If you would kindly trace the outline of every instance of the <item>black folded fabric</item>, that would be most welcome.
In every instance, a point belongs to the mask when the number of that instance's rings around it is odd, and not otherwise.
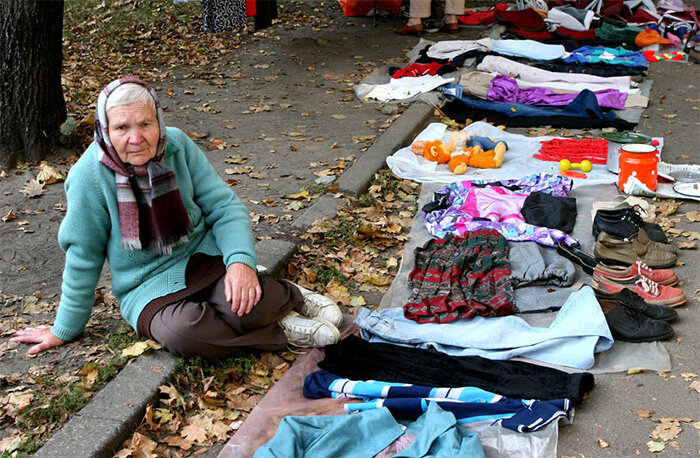
[[[576,198],[554,196],[539,192],[532,192],[525,200],[521,212],[525,220],[528,224],[560,230],[569,234],[573,229],[575,224],[577,213],[576,202]]]
[[[620,76],[627,76],[644,75],[647,71],[647,67],[639,67],[624,65],[613,65],[605,63],[591,63],[583,64],[566,62],[560,59],[548,61],[539,61],[521,60],[520,62],[534,67],[543,69],[554,72],[569,73],[577,73],[593,75],[605,77]]]
[[[457,387],[474,386],[507,397],[544,400],[567,398],[576,404],[580,403],[586,393],[594,387],[594,376],[589,373],[577,373],[569,374],[555,369],[518,361],[498,361],[475,356],[457,357],[433,351],[382,343],[371,343],[352,335],[337,343],[324,348],[326,358],[318,364],[320,368],[352,380],[375,380],[397,383],[407,383],[426,386],[453,388]]]
[[[444,114],[460,123],[465,123],[467,119],[476,120],[486,120],[497,125],[503,125],[509,127],[528,127],[547,126],[577,129],[590,128],[615,127],[618,131],[633,130],[637,124],[629,122],[620,118],[587,118],[567,116],[529,116],[511,117],[496,111],[467,107],[459,98],[445,104],[441,109]]]

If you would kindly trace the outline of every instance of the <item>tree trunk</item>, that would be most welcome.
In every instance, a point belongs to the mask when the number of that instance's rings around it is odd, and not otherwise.
[[[13,167],[18,160],[37,161],[49,153],[58,134],[58,128],[66,118],[66,107],[61,87],[63,0],[38,1],[34,0],[0,0],[0,42],[2,46],[0,53],[0,168]]]

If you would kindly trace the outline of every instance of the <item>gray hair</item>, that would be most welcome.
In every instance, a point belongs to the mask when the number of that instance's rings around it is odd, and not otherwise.
[[[143,85],[132,83],[126,83],[118,87],[108,96],[105,108],[105,112],[108,112],[111,108],[141,102],[152,108],[155,113],[156,110],[155,103],[149,91]]]

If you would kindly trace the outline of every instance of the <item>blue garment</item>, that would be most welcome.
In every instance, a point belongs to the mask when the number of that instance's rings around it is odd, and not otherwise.
[[[497,360],[504,360],[519,356],[549,363],[581,369],[590,369],[594,363],[594,353],[607,350],[612,346],[613,340],[608,325],[592,290],[588,285],[570,295],[549,327],[534,327],[518,316],[488,318],[478,317],[468,320],[439,324],[419,324],[405,318],[401,307],[371,311],[362,307],[354,322],[360,327],[362,337],[371,342],[383,342],[425,348],[431,348],[455,356],[480,356]]]
[[[630,51],[621,47],[615,48],[584,46],[573,50],[570,55],[563,59],[565,62],[586,64],[593,63],[604,63],[614,65],[622,65],[632,67],[642,67],[647,68],[648,62],[641,51]]]
[[[509,429],[519,432],[533,432],[560,418],[568,418],[572,403],[566,399],[560,399],[543,401],[508,398],[475,387],[441,388],[377,381],[355,381],[343,378],[329,372],[322,370],[309,374],[304,381],[303,393],[305,397],[315,399],[325,397],[340,398],[344,397],[365,399],[366,403],[349,403],[344,406],[347,412],[362,411],[386,407],[397,417],[412,420],[418,418],[427,409],[429,404],[437,402],[442,409],[453,413],[460,425],[483,421],[497,422]]]
[[[397,458],[406,457],[428,457],[442,458],[465,457],[481,458],[485,457],[480,441],[474,433],[458,426],[454,415],[441,409],[437,403],[431,403],[426,412],[404,430],[387,409],[374,409],[352,415],[330,416],[290,416],[283,418],[275,435],[269,442],[257,449],[254,458],[325,457],[364,458],[376,455],[404,434],[409,438],[416,436],[408,446],[393,456]]]
[[[545,44],[531,40],[492,40],[492,51],[498,54],[519,57],[523,57],[532,60],[553,60],[563,57],[565,50],[564,46],[560,45]]]
[[[485,151],[493,150],[497,145],[500,141],[495,141],[487,137],[480,136],[476,136],[471,138],[467,141],[466,146],[469,147],[479,146]],[[507,151],[508,146],[506,142],[502,142],[505,146]]]
[[[577,97],[562,109],[558,108],[543,107],[514,102],[494,102],[463,95],[460,97],[455,97],[453,89],[449,87],[445,89],[437,88],[446,95],[449,100],[459,99],[465,105],[469,108],[475,109],[495,111],[511,118],[518,117],[548,117],[559,116],[589,118],[614,119],[619,118],[617,112],[611,111],[604,113],[599,104],[595,93],[587,89],[580,92]]]

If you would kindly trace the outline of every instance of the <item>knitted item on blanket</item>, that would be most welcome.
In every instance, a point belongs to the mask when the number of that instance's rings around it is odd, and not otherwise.
[[[681,61],[685,61],[687,58],[687,54],[681,51],[673,51],[665,52],[657,54],[653,51],[643,51],[644,57],[650,62],[655,62],[663,60]]]
[[[540,160],[557,162],[563,159],[567,159],[573,162],[579,162],[582,160],[588,160],[594,164],[605,164],[607,160],[607,154],[608,142],[604,139],[554,139],[541,142],[541,147],[538,153],[532,156]]]
[[[445,323],[460,319],[468,319],[478,316],[490,317],[510,315],[517,311],[510,279],[509,247],[504,237],[492,229],[482,229],[456,237],[441,239],[431,239],[424,247],[416,249],[415,267],[409,276],[409,287],[412,291],[408,302],[404,307],[404,316],[419,323],[439,322]]]

